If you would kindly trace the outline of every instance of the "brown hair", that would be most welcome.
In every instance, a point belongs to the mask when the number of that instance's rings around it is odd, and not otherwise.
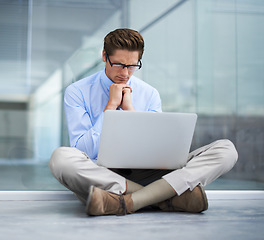
[[[119,49],[123,50],[123,49],[131,51],[138,51],[139,53],[139,60],[141,59],[144,51],[144,41],[142,35],[136,31],[131,29],[127,29],[126,28],[122,29],[117,29],[107,34],[104,39],[104,49],[109,56],[113,55],[115,50]]]

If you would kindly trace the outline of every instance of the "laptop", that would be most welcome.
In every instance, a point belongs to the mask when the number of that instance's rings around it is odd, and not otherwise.
[[[104,113],[104,117],[97,160],[97,164],[109,168],[149,169],[176,169],[181,168],[186,165],[197,119],[196,113],[172,113],[164,112],[160,113],[148,112],[138,112],[109,110]]]

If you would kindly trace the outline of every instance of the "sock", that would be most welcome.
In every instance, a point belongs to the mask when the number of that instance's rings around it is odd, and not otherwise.
[[[127,188],[125,193],[127,194],[136,192],[137,191],[143,188],[143,186],[127,179],[126,182]]]
[[[160,179],[156,181],[137,191],[133,193],[132,192],[133,207],[133,211],[137,211],[139,209],[150,205],[155,204],[168,199],[176,195],[176,194],[175,190],[171,187],[167,181],[163,179]]]

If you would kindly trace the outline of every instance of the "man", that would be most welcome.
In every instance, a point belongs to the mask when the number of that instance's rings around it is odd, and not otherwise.
[[[104,40],[104,48],[102,52],[102,58],[105,63],[105,69],[91,76],[71,84],[65,91],[65,111],[70,139],[71,147],[62,147],[55,150],[51,157],[49,165],[52,173],[62,184],[75,193],[78,198],[86,205],[86,212],[90,215],[102,215],[111,214],[122,215],[135,212],[143,207],[154,205],[164,211],[184,211],[197,213],[208,209],[208,203],[203,187],[231,169],[237,161],[238,156],[234,145],[228,140],[220,140],[198,149],[189,154],[189,160],[185,167],[173,171],[169,170],[155,170],[109,169],[96,165],[96,161],[104,113],[107,110],[148,111],[161,112],[161,101],[158,91],[139,79],[133,76],[134,71],[140,69],[142,65],[141,60],[144,49],[144,40],[138,32],[130,29],[117,29],[106,36]]]

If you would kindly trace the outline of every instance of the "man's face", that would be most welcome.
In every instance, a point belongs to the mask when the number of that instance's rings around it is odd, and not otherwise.
[[[103,61],[106,62],[106,69],[105,71],[108,78],[115,83],[119,84],[120,83],[126,84],[130,77],[132,76],[133,72],[128,71],[126,67],[122,69],[115,69],[115,67],[112,67],[106,57],[106,53],[103,49]],[[119,63],[127,65],[137,65],[138,63],[139,53],[138,51],[120,50],[115,50],[113,55],[109,56],[108,56],[112,64],[113,63]]]

